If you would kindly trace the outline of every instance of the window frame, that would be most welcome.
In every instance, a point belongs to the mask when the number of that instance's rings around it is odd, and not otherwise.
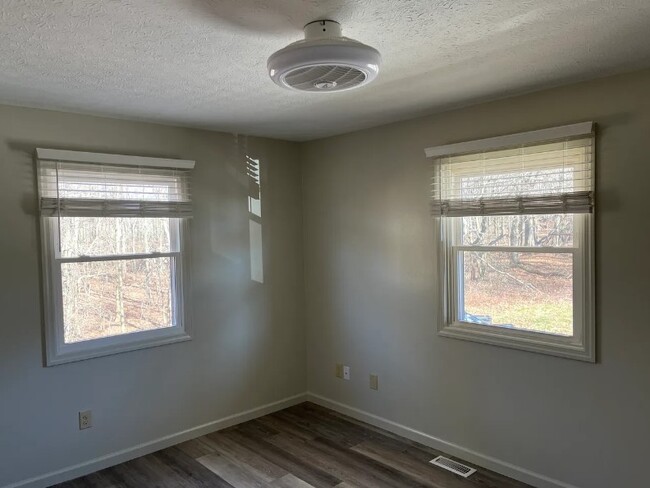
[[[165,253],[119,254],[104,256],[86,256],[75,258],[61,258],[58,247],[59,225],[57,217],[41,216],[41,229],[45,315],[44,319],[45,331],[45,356],[46,366],[50,366],[184,341],[191,340],[188,300],[189,282],[188,276],[189,263],[187,251],[188,247],[189,223],[186,219],[170,219],[170,238],[173,250]],[[172,297],[173,326],[164,328],[118,335],[72,343],[65,343],[63,315],[63,300],[61,270],[61,264],[68,262],[103,262],[124,259],[146,259],[158,257],[170,257]]]
[[[596,363],[595,286],[595,245],[594,212],[588,213],[571,213],[574,217],[574,242],[572,247],[552,248],[553,252],[571,252],[573,256],[573,292],[574,335],[570,337],[498,326],[488,326],[462,321],[457,318],[463,294],[453,292],[463,269],[453,248],[460,246],[460,226],[456,223],[463,217],[434,216],[434,241],[437,247],[435,269],[438,278],[434,284],[434,292],[440,304],[435,318],[437,332],[440,336],[471,341],[588,362]],[[427,148],[424,153],[429,158],[445,155],[497,150],[521,144],[543,144],[551,140],[593,133],[593,121],[577,124]],[[520,249],[526,252],[540,252],[540,248],[500,246],[505,250]],[[592,136],[591,149],[595,155],[596,137]],[[593,172],[597,161],[594,156],[591,162]],[[500,248],[493,245],[492,252]]]
[[[173,206],[166,216],[158,207],[150,214],[147,208],[136,209],[136,214],[131,207],[125,210],[119,206],[123,201],[117,200],[116,212],[103,210],[96,218],[127,217],[162,218],[169,219],[170,252],[112,254],[101,256],[84,256],[62,257],[59,238],[61,211],[52,210],[52,202],[43,203],[43,165],[54,162],[97,164],[97,171],[101,172],[104,165],[122,168],[137,167],[147,175],[150,168],[152,172],[165,170],[186,172],[194,168],[195,162],[190,160],[170,159],[37,148],[35,160],[39,199],[41,203],[40,222],[40,235],[43,305],[43,362],[45,367],[163,345],[191,340],[190,235],[191,200],[188,187],[184,186],[186,193],[181,209]],[[63,314],[62,264],[70,262],[100,262],[157,258],[170,257],[170,281],[172,289],[172,326],[70,343],[65,342]],[[81,205],[81,216],[88,208]],[[182,185],[188,185],[188,180],[182,180]],[[56,198],[60,198],[57,189]],[[53,195],[48,195],[50,201]]]
[[[467,340],[595,363],[594,276],[593,243],[594,239],[592,214],[574,214],[574,245],[570,247],[547,248],[498,246],[489,246],[491,252],[504,251],[572,253],[573,257],[573,298],[574,336],[563,336],[519,329],[477,324],[460,320],[459,313],[463,299],[460,285],[463,281],[463,268],[459,251],[484,246],[464,246],[459,243],[460,217],[452,218],[437,217],[436,240],[439,249],[437,294],[442,304],[438,318],[438,332],[440,336]]]

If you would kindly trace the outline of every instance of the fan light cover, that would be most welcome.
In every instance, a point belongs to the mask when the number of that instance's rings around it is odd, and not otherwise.
[[[328,92],[343,91],[363,86],[375,79],[379,71],[381,56],[377,50],[352,39],[342,37],[340,24],[330,20],[322,20],[308,23],[304,28],[305,39],[291,44],[272,55],[267,62],[270,78],[281,87],[300,91],[317,92]]]

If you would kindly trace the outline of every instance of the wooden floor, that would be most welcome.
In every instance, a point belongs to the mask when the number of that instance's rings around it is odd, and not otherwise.
[[[276,413],[223,430],[56,486],[60,488],[141,488],[145,487],[176,488],[240,487],[307,488],[370,488],[421,487],[444,488],[521,488],[529,486],[483,469],[466,479],[427,463],[441,452],[437,451],[311,403],[304,403]]]

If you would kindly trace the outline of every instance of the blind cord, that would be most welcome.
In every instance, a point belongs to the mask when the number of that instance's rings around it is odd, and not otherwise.
[[[58,229],[57,233],[58,247],[59,255],[63,254],[62,253],[61,224],[61,204],[59,182],[59,175],[60,161],[57,161],[55,173],[56,173],[56,184],[57,206],[57,221]]]

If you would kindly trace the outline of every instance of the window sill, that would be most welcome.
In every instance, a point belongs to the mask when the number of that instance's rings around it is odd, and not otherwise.
[[[483,343],[527,351],[595,363],[595,351],[593,345],[578,342],[572,337],[564,337],[526,331],[508,329],[463,322],[457,322],[443,327],[437,332],[440,336]]]
[[[169,328],[92,340],[70,344],[60,344],[56,349],[47,351],[46,367],[111,355],[192,340],[191,336],[183,329],[179,327]]]

